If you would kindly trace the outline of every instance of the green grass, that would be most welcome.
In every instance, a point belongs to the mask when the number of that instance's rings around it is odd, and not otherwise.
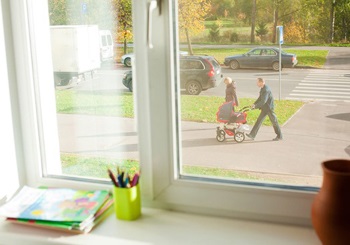
[[[133,101],[132,93],[126,92],[119,95],[108,93],[110,92],[91,92],[67,90],[56,91],[57,113],[78,114],[117,116],[130,118],[134,118]],[[183,121],[205,122],[210,123],[216,123],[216,113],[219,107],[223,102],[223,98],[216,96],[199,96],[181,95],[181,117]],[[276,107],[275,112],[276,112],[279,122],[282,126],[304,103],[299,101],[280,100],[282,101],[275,100]],[[253,110],[248,112],[248,124],[253,124],[256,120],[260,110]],[[254,101],[254,99],[244,98],[240,98],[240,103],[241,107],[251,105]],[[270,120],[265,120],[263,125],[271,125]]]
[[[110,169],[116,174],[118,165],[120,170],[123,170],[130,174],[131,176],[140,171],[140,165],[138,161],[134,160],[122,160],[118,159],[108,158],[89,156],[84,156],[76,154],[61,154],[62,170],[63,174],[67,175],[93,178],[104,179],[109,179],[107,170]],[[261,180],[261,176],[260,178],[251,173],[248,173],[226,169],[206,167],[195,166],[185,165],[183,168],[183,174],[195,175],[199,176],[220,177],[250,180]]]
[[[133,160],[123,160],[111,158],[88,156],[73,154],[62,153],[61,155],[62,171],[64,175],[77,176],[87,178],[105,179],[108,180],[110,179],[107,171],[108,169],[112,170],[116,175],[117,172],[117,167],[122,170],[133,176],[136,172],[140,172],[140,166],[139,161]],[[234,170],[214,167],[203,167],[199,166],[183,165],[183,169],[182,174],[186,174],[196,176],[218,177],[252,181],[258,181],[281,182],[283,179],[272,176],[265,176],[258,173],[241,171]]]
[[[83,156],[75,154],[61,154],[61,158],[62,168],[63,174],[79,176],[84,177],[101,178],[110,179],[106,170],[111,169],[115,174],[116,172],[117,166],[122,170],[127,172],[132,175],[140,170],[139,166],[139,162],[134,160],[124,160],[108,158],[97,157],[89,156]]]
[[[183,168],[183,173],[185,174],[201,176],[217,177],[232,178],[237,179],[254,180],[258,180],[259,178],[251,174],[233,170],[220,168],[206,167],[184,165]]]

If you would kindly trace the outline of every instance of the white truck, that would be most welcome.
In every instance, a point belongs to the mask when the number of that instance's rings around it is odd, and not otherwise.
[[[64,86],[76,83],[84,79],[88,73],[92,78],[95,70],[100,68],[101,62],[109,58],[108,55],[113,57],[113,42],[112,45],[112,54],[110,51],[106,58],[106,52],[102,40],[108,33],[111,37],[110,31],[100,31],[97,25],[64,25],[59,26],[51,26],[51,44],[54,74],[55,86]]]

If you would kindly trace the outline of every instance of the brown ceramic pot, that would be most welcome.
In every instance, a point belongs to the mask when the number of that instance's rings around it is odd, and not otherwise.
[[[319,192],[316,196],[313,203],[311,216],[313,226],[319,238],[324,245],[346,245],[350,244],[350,160],[339,159],[322,162],[323,174],[323,182]]]

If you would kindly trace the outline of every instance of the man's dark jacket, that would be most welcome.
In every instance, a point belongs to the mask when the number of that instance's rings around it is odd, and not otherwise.
[[[270,87],[265,84],[263,88],[260,89],[260,94],[257,100],[254,102],[255,108],[265,110],[263,111],[269,110],[273,111],[274,109],[274,99]]]

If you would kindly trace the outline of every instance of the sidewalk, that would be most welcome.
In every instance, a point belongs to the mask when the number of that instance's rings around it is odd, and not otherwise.
[[[184,122],[182,123],[183,131],[183,143],[184,147],[183,152],[184,164],[241,170],[249,172],[264,173],[275,173],[291,175],[299,175],[306,176],[311,180],[313,176],[317,179],[323,174],[319,164],[326,159],[343,157],[348,159],[350,155],[350,122],[349,103],[339,102],[330,104],[327,102],[310,102],[304,105],[299,112],[284,125],[282,126],[282,130],[285,140],[276,142],[271,140],[275,137],[275,135],[272,127],[262,127],[254,141],[247,139],[241,143],[236,143],[232,137],[221,143],[216,141],[215,124],[203,124]],[[322,106],[322,112],[318,111]]]

